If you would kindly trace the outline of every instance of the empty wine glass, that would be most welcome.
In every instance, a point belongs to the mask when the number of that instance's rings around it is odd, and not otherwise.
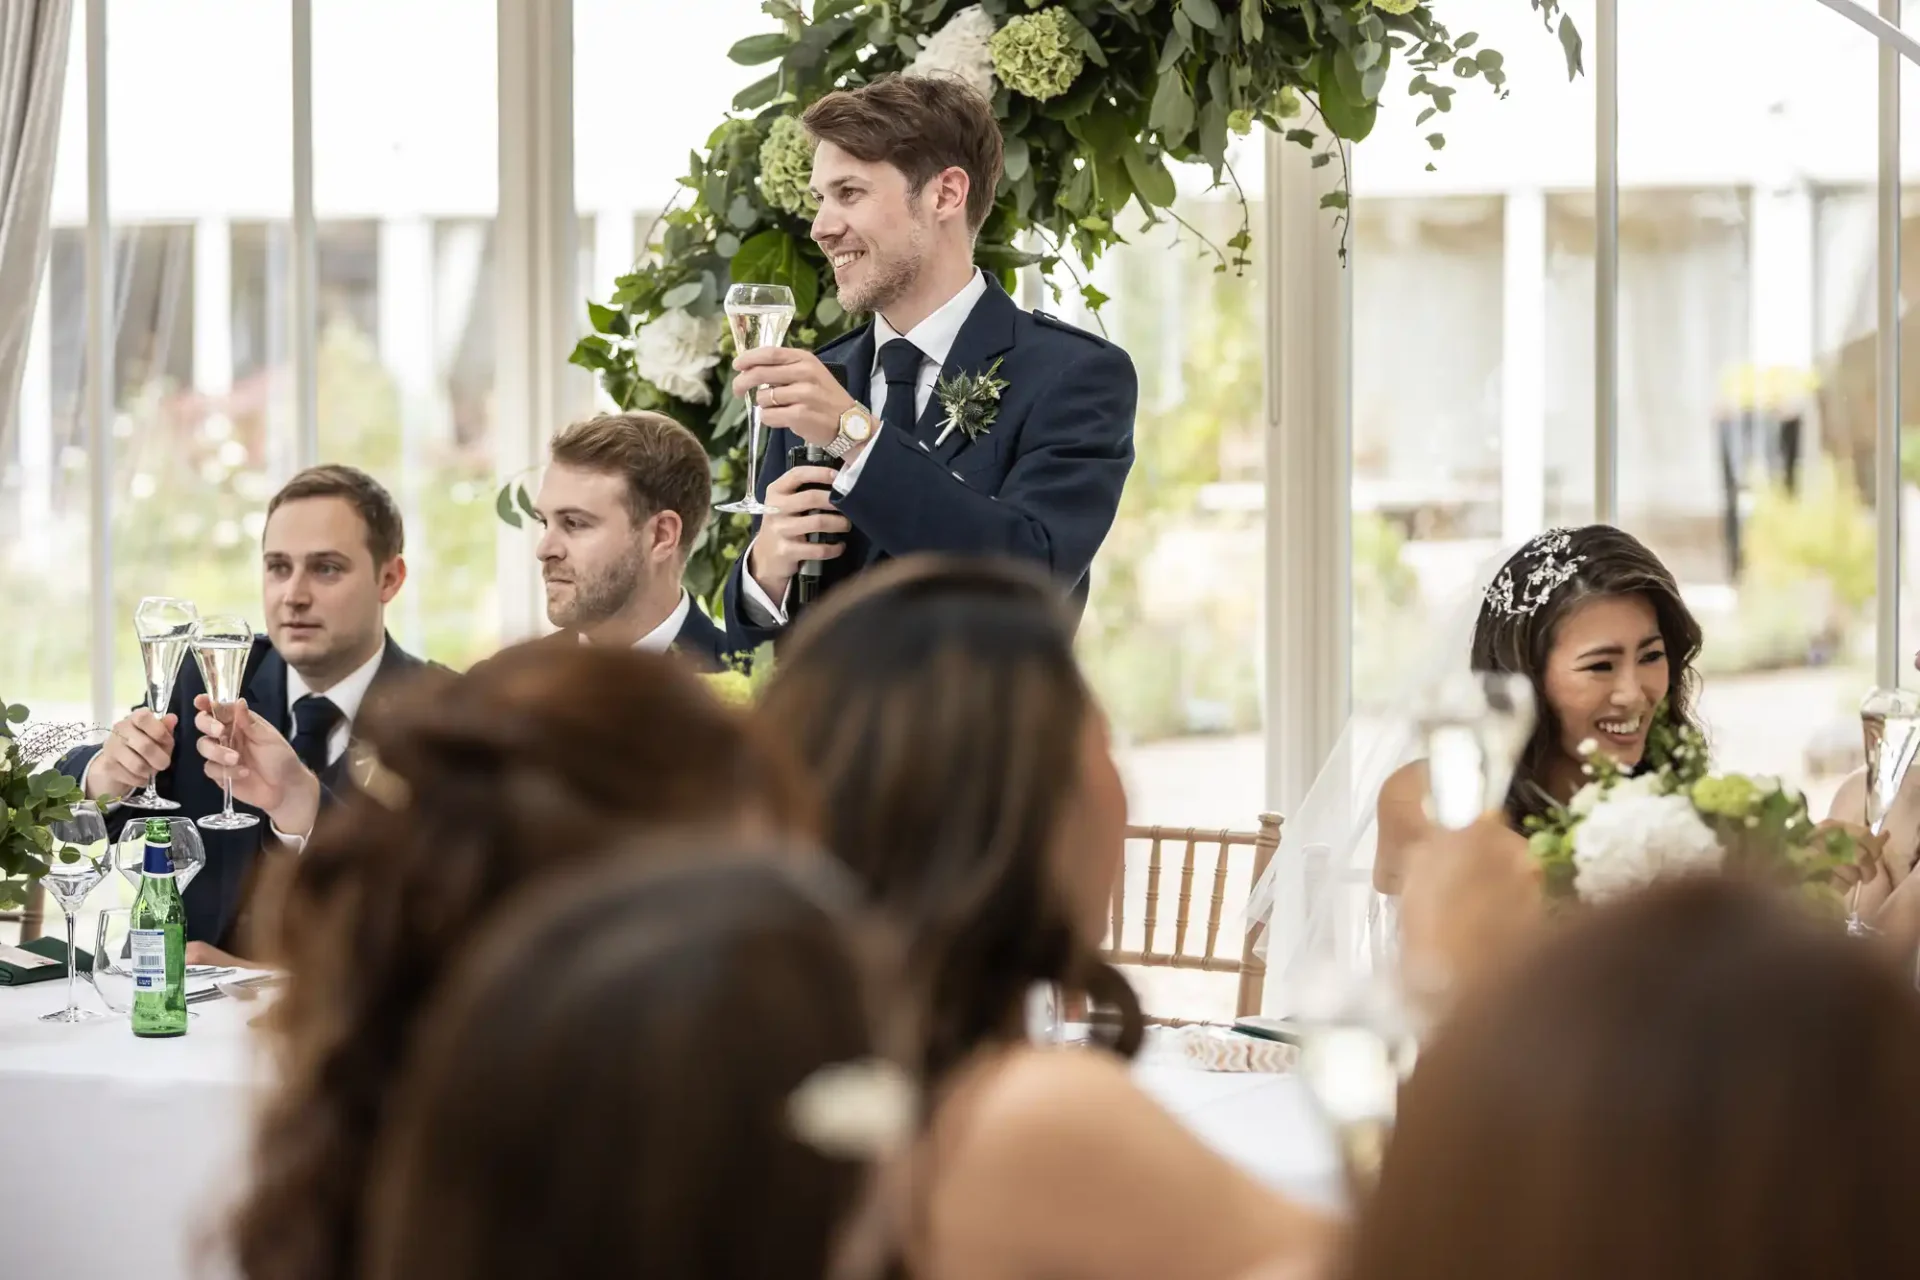
[[[71,817],[48,823],[53,842],[49,857],[49,868],[41,882],[65,914],[67,953],[67,999],[65,1009],[42,1016],[40,1021],[76,1024],[102,1016],[97,1011],[82,1009],[76,1004],[76,912],[86,897],[108,872],[107,827],[98,807],[93,802],[81,801],[71,805]]]
[[[95,945],[90,976],[91,983],[102,1002],[113,1014],[123,1015],[130,1012],[132,971],[118,963],[118,957],[127,946],[131,917],[131,907],[111,907],[100,910],[97,915]]]
[[[205,864],[206,854],[204,844],[195,823],[185,818],[168,818],[171,835],[170,853],[177,884],[183,893]],[[116,867],[137,892],[142,880],[145,851],[145,820],[134,820],[125,824],[113,854]]]
[[[198,615],[195,605],[190,601],[168,597],[148,597],[141,600],[135,612],[135,625],[140,647],[146,687],[146,706],[158,717],[168,714],[179,668],[188,650]],[[152,776],[142,788],[124,799],[124,804],[150,810],[176,810],[181,806],[175,801],[159,796]]]
[[[1503,808],[1517,763],[1535,724],[1535,707],[1531,682],[1518,673],[1462,672],[1441,681],[1416,711],[1415,718],[1425,746],[1429,781],[1428,809],[1433,821],[1442,828],[1465,828],[1489,812]]]
[[[724,303],[737,354],[758,348],[781,346],[795,314],[795,300],[787,286],[737,283],[728,288]],[[776,509],[759,501],[755,491],[758,479],[763,430],[758,388],[755,388],[749,411],[749,447],[745,497],[716,507],[719,512],[762,515],[775,513]]]
[[[214,616],[199,620],[193,629],[192,649],[217,717],[230,727],[255,636],[246,619],[235,616]],[[231,770],[223,770],[223,808],[221,813],[198,818],[198,826],[212,830],[236,830],[256,826],[259,820],[256,815],[236,812],[233,807]]]

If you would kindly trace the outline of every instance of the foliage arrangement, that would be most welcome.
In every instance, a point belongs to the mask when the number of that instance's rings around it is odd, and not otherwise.
[[[1315,152],[1314,165],[1331,164],[1372,130],[1390,67],[1398,56],[1414,71],[1408,92],[1426,99],[1417,128],[1449,110],[1459,81],[1479,80],[1504,94],[1504,60],[1470,33],[1452,36],[1425,0],[892,0],[817,0],[809,14],[797,0],[765,0],[778,29],[742,39],[729,54],[736,63],[773,69],[741,92],[680,181],[686,205],[665,211],[647,237],[648,253],[605,303],[588,304],[591,327],[571,358],[594,372],[616,406],[666,412],[693,430],[714,457],[715,494],[732,496],[743,490],[745,403],[730,393],[730,352],[719,305],[731,281],[786,284],[797,300],[791,343],[814,348],[855,324],[833,295],[831,270],[808,234],[810,152],[799,115],[825,93],[901,72],[959,76],[989,96],[1005,139],[1005,171],[975,257],[1010,284],[1021,267],[1039,266],[1058,298],[1061,267],[1092,310],[1107,299],[1075,270],[1121,240],[1119,214],[1135,202],[1151,224],[1165,218],[1181,224],[1170,164],[1205,164],[1216,186],[1231,186],[1242,213],[1238,230],[1221,245],[1186,227],[1220,272],[1245,268],[1251,244],[1245,198],[1226,155],[1230,138],[1262,125]],[[711,598],[744,545],[748,521],[734,515],[711,522],[691,554],[686,583],[698,595]],[[1570,76],[1580,69],[1581,39],[1557,0],[1526,0],[1564,47]],[[516,527],[530,504],[517,479],[497,494],[497,515]],[[1343,225],[1350,194],[1344,181],[1323,202]],[[1437,152],[1446,138],[1436,130],[1427,139]]]
[[[1759,875],[1796,887],[1820,907],[1837,910],[1840,900],[1833,873],[1855,861],[1858,851],[1852,838],[1842,831],[1816,829],[1803,795],[1785,790],[1776,779],[1710,771],[1705,741],[1697,731],[1673,726],[1662,703],[1650,727],[1643,770],[1631,776],[1590,741],[1583,746],[1584,771],[1591,780],[1565,805],[1528,821],[1530,851],[1541,866],[1549,898],[1594,902],[1608,900],[1664,877],[1723,869]]]
[[[15,736],[14,727],[26,723],[30,711],[23,705],[8,705],[0,698],[0,909],[23,905],[31,886],[47,872],[54,848],[49,823],[73,818],[72,806],[81,796],[79,784],[49,766],[36,768]]]
[[[728,653],[726,669],[703,676],[711,691],[724,702],[739,707],[747,707],[754,703],[772,675],[775,663],[774,646],[770,642],[761,645],[750,654]]]

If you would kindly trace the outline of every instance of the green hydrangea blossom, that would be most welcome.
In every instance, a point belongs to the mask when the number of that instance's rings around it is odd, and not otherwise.
[[[805,128],[796,117],[782,115],[773,124],[759,152],[761,194],[770,205],[794,215],[811,215],[817,207],[809,190],[814,145]]]
[[[1073,44],[1082,27],[1067,9],[1056,6],[1035,14],[1014,16],[994,34],[988,46],[996,75],[1009,88],[1037,101],[1044,101],[1064,94],[1085,67],[1085,55]]]
[[[1721,776],[1707,776],[1694,783],[1690,793],[1693,804],[1702,813],[1738,819],[1750,817],[1759,804],[1761,793],[1752,781],[1744,775],[1730,774]]]
[[[1371,0],[1373,6],[1387,13],[1399,15],[1406,14],[1417,8],[1420,0]]]

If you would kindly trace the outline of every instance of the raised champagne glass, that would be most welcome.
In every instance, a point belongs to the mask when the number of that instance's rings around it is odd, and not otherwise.
[[[1442,828],[1461,829],[1503,806],[1518,762],[1536,721],[1532,686],[1524,674],[1464,671],[1441,682],[1417,710],[1414,717],[1424,745],[1429,778],[1428,815]]]
[[[179,669],[191,642],[198,611],[191,601],[168,597],[148,597],[141,600],[135,611],[135,622],[145,679],[147,706],[156,716],[164,717],[168,712]],[[155,789],[155,779],[151,776],[141,789],[127,796],[123,803],[134,807],[151,810],[175,810],[181,807],[177,802],[160,796]]]
[[[234,713],[254,637],[250,623],[237,616],[215,616],[200,619],[193,631],[192,650],[211,700],[215,717],[232,728],[235,718]],[[255,815],[236,812],[233,807],[231,770],[223,770],[222,782],[224,803],[222,812],[196,819],[201,828],[211,830],[236,830],[256,826],[259,820]]]
[[[786,286],[761,284],[733,284],[724,298],[724,308],[732,333],[737,354],[758,348],[781,346],[795,315],[795,303],[791,291]],[[746,492],[743,498],[715,507],[719,512],[758,515],[773,514],[777,510],[758,500],[755,490],[758,481],[763,432],[759,393],[756,387],[749,411],[749,447]]]
[[[1881,837],[1903,781],[1920,747],[1920,694],[1902,688],[1875,688],[1863,699],[1860,710],[1866,761],[1864,822],[1872,836]],[[1850,911],[1847,925],[1848,933],[1858,935],[1869,931],[1856,910]]]
[[[82,902],[109,872],[106,823],[96,804],[82,801],[71,805],[71,817],[48,823],[53,844],[48,857],[49,867],[41,882],[62,910],[65,918],[67,946],[67,1007],[41,1017],[41,1022],[80,1023],[102,1016],[96,1011],[80,1008],[75,998],[76,954],[76,914]]]

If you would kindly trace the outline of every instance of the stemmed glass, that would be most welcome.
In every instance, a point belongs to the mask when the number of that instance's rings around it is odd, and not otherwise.
[[[1489,812],[1502,808],[1518,762],[1535,724],[1534,696],[1530,680],[1518,673],[1462,672],[1441,681],[1415,713],[1416,724],[1424,742],[1429,779],[1428,809],[1435,824],[1448,829],[1464,829]]]
[[[1872,837],[1881,837],[1898,792],[1920,746],[1920,694],[1902,688],[1875,688],[1863,699],[1860,710],[1866,760],[1865,823]],[[1857,935],[1870,932],[1855,908],[1848,913],[1847,933]],[[1857,887],[1853,899],[1857,905]]]
[[[795,314],[795,300],[787,286],[737,283],[729,287],[723,303],[732,333],[737,354],[763,347],[781,346]],[[719,512],[763,515],[775,513],[776,509],[758,500],[755,491],[759,472],[763,430],[757,387],[749,411],[749,453],[745,495],[742,499],[715,507]]]
[[[184,818],[168,818],[171,835],[171,858],[177,883],[183,894],[192,880],[205,865],[206,857],[204,845],[194,822]],[[114,852],[114,865],[137,893],[142,881],[145,850],[145,820],[134,820],[125,824]]]
[[[141,600],[135,612],[135,623],[145,675],[147,706],[157,716],[165,716],[170,705],[178,671],[191,642],[193,629],[198,617],[195,605],[190,601],[167,597],[148,597]],[[126,797],[124,804],[148,810],[178,810],[179,804],[158,794],[151,776],[140,790]]]
[[[217,718],[232,727],[234,706],[240,696],[241,686],[254,637],[250,623],[237,616],[214,616],[198,620],[192,632],[192,648]],[[223,809],[221,813],[196,819],[200,827],[211,830],[238,830],[258,825],[256,815],[235,812],[233,807],[231,770],[225,770],[223,778]]]
[[[92,802],[83,801],[72,804],[70,818],[49,822],[53,843],[49,856],[49,869],[41,881],[61,908],[66,922],[67,958],[67,1000],[65,1009],[40,1017],[42,1022],[79,1023],[102,1016],[98,1012],[78,1007],[75,996],[76,956],[76,909],[108,873],[107,826],[98,806]]]

